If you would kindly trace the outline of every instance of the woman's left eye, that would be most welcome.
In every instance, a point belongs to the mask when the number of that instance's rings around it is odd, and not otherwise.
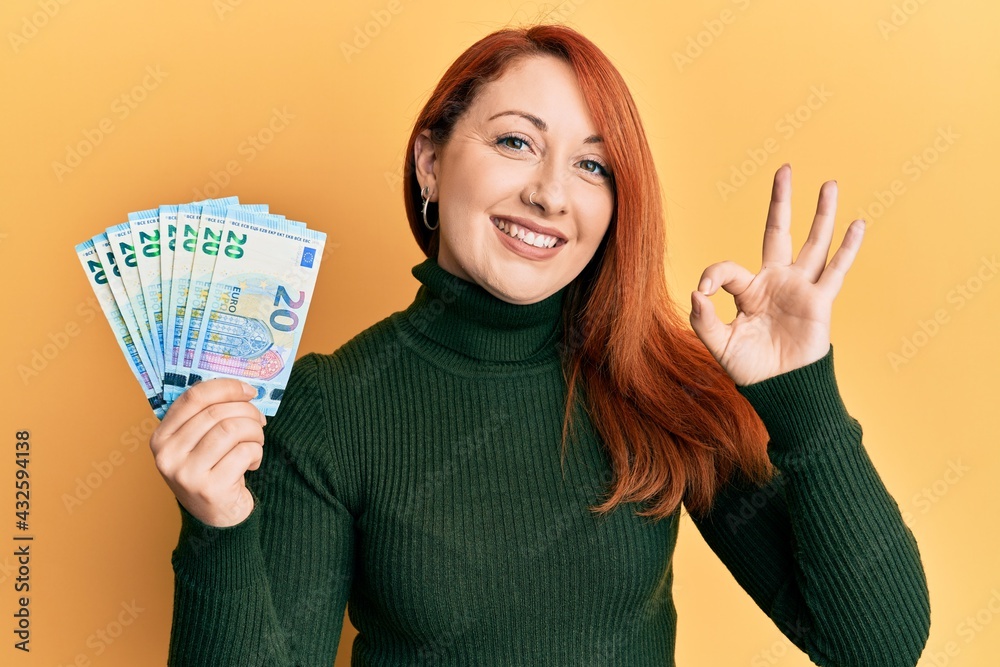
[[[528,142],[523,138],[513,135],[505,135],[500,137],[496,141],[496,143],[505,145],[505,147],[514,149],[519,151],[522,146],[527,146]],[[521,146],[512,146],[509,142],[518,142]]]
[[[608,172],[604,165],[595,160],[584,160],[579,163],[583,165],[585,170],[591,173],[599,174],[605,177],[608,177]],[[596,167],[596,170],[592,169]]]

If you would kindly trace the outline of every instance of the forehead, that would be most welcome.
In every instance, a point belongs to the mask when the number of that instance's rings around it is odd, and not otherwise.
[[[562,59],[548,54],[520,58],[509,66],[501,77],[484,85],[480,90],[470,109],[470,115],[484,121],[499,112],[511,110],[524,111],[540,117],[553,129],[562,126],[590,133],[595,129],[587,104],[572,67]]]

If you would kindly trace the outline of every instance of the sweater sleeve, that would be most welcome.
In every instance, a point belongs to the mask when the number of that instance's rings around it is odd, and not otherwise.
[[[174,604],[168,665],[179,667],[244,667],[268,665],[332,665],[336,656],[352,574],[353,554],[353,517],[338,491],[338,468],[333,459],[327,413],[319,391],[317,355],[308,355],[295,363],[279,409],[266,426],[262,466],[246,473],[247,485],[255,499],[254,511],[241,523],[224,529],[204,524],[181,506],[181,532],[171,560],[175,575]]]
[[[722,489],[706,517],[692,518],[700,533],[745,590],[790,641],[807,654],[815,664],[826,667],[915,666],[928,638],[930,619],[928,589],[916,541],[878,475],[863,446],[861,425],[847,413],[835,381],[832,344],[826,356],[808,365],[738,389],[758,412],[769,434],[768,453],[777,471],[771,482],[758,488],[740,477]]]

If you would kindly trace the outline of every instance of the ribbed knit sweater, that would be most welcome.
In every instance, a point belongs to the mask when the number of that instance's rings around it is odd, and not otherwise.
[[[253,512],[239,525],[220,529],[203,524],[181,507],[180,539],[172,557],[176,586],[168,664],[178,666],[333,665],[346,608],[357,634],[351,665],[484,665],[668,667],[674,664],[676,614],[671,589],[680,510],[660,521],[635,516],[633,504],[622,505],[605,518],[591,512],[612,481],[609,459],[584,410],[577,415],[579,440],[570,442],[563,471],[560,443],[566,388],[559,361],[563,291],[528,306],[506,303],[427,259],[411,270],[421,284],[411,305],[366,329],[330,354],[308,354],[296,362],[279,410],[266,427],[263,463],[245,476],[256,503]],[[916,542],[862,446],[862,428],[846,411],[834,376],[832,345],[824,359],[740,389],[769,430],[768,454],[780,473],[764,488],[734,481],[720,492],[709,515],[694,522],[700,533],[746,592],[788,638],[820,666],[914,666],[930,631],[928,591]]]

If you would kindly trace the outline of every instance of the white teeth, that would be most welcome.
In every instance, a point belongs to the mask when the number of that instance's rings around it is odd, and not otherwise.
[[[553,248],[558,242],[557,238],[549,236],[535,233],[524,229],[511,222],[494,218],[492,218],[492,222],[500,229],[510,236],[519,239],[523,242],[532,246],[542,248]]]

